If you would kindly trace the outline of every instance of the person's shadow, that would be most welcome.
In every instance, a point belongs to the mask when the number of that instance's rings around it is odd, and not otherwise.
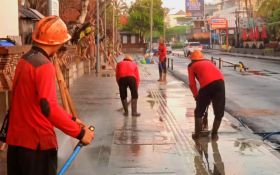
[[[222,158],[219,151],[218,142],[216,141],[211,140],[210,138],[206,137],[207,138],[202,138],[200,139],[195,142],[195,146],[200,156],[196,156],[194,159],[195,166],[197,175],[205,173],[208,173],[212,175],[225,175],[224,162],[223,164]],[[208,144],[211,142],[213,160],[213,166],[209,166],[211,165],[211,162],[209,162],[209,159]]]

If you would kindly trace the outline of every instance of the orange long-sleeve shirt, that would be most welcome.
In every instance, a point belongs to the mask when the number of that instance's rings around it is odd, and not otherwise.
[[[198,94],[198,92],[195,79],[197,79],[200,85],[200,88],[202,88],[206,86],[214,81],[219,80],[224,80],[224,78],[222,74],[218,68],[211,62],[208,60],[200,60],[198,61],[194,61],[188,65],[188,66],[189,86],[195,98]]]

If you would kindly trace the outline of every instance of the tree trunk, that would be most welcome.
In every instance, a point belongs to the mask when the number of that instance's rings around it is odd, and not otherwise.
[[[77,21],[77,22],[81,24],[84,23],[87,15],[88,10],[89,0],[82,0],[81,3],[82,8],[81,11],[80,15]]]
[[[47,2],[46,0],[28,0],[25,2],[25,6],[28,7],[35,9],[44,15],[48,16],[46,15],[48,15],[48,11]]]

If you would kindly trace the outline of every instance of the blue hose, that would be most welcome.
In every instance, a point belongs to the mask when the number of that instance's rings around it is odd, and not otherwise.
[[[58,173],[57,175],[64,175],[65,173],[68,169],[72,163],[73,161],[77,156],[82,147],[84,146],[81,141],[76,145],[76,146],[73,152],[64,164],[61,169]],[[92,126],[91,126],[88,128],[92,131],[93,131],[96,129]]]
[[[72,163],[73,161],[76,157],[83,146],[83,145],[80,141],[76,146],[73,152],[67,160],[57,175],[61,175],[65,174],[65,173],[68,169]]]
[[[276,135],[280,134],[280,131],[276,131],[278,132],[274,132],[270,133],[263,137],[263,140],[265,140],[272,136],[272,135]]]

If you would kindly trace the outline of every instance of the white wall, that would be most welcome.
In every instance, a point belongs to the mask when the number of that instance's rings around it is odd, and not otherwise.
[[[1,37],[5,37],[8,35],[18,36],[19,34],[19,29],[18,10],[18,0],[1,0],[0,7],[0,39]]]
[[[167,26],[169,27],[172,27],[177,26],[177,20],[176,19],[177,15],[168,15],[167,18],[167,24],[168,22]]]
[[[48,11],[49,15],[54,15],[59,16],[59,1],[57,0],[48,0],[48,6],[49,10],[48,8],[49,12]]]
[[[214,12],[213,16],[217,17],[226,18],[228,21],[228,27],[231,28],[235,28],[236,26],[235,22],[236,20],[236,16],[235,12],[237,8],[238,7],[233,7],[229,8],[222,10]]]

